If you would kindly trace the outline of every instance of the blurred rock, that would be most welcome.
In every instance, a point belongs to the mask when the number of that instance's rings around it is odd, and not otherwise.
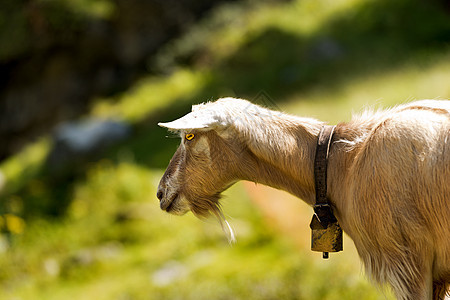
[[[131,127],[127,124],[123,122],[108,120],[90,119],[85,121],[64,123],[57,127],[53,137],[54,145],[48,157],[47,166],[51,173],[61,173],[79,164],[85,163],[92,159],[94,159],[106,149],[111,146],[127,138],[131,133]]]
[[[55,277],[59,275],[61,270],[61,267],[59,262],[54,258],[48,258],[44,260],[43,264],[43,268],[45,272],[45,273],[52,277]]]
[[[61,264],[58,263],[58,274],[66,275],[79,268],[84,268],[89,267],[98,263],[111,261],[118,258],[123,252],[123,247],[120,243],[112,241],[96,247],[81,249],[77,251],[71,255],[65,258]],[[52,268],[53,266],[49,266]]]
[[[167,286],[174,283],[179,280],[183,279],[189,275],[189,270],[186,265],[180,263],[176,261],[169,261],[159,269],[154,272],[151,277],[152,282],[156,286],[161,286],[159,287]]]
[[[60,145],[67,148],[76,153],[90,153],[110,145],[127,137],[129,133],[129,126],[124,123],[122,123],[115,121],[106,121],[91,119],[86,121],[77,123],[67,123],[62,125],[57,128],[55,136],[56,146]]]

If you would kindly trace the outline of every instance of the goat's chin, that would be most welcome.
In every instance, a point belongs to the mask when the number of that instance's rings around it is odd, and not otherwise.
[[[218,217],[221,213],[219,201],[221,197],[220,193],[209,196],[199,196],[189,199],[190,209],[195,216],[199,218],[208,218],[209,216],[213,216]]]
[[[190,208],[185,198],[183,197],[176,197],[169,206],[166,210],[169,213],[173,215],[181,216],[184,215],[190,211]]]
[[[171,210],[167,212],[171,213],[170,214],[178,216],[182,216],[189,212],[190,210],[187,208],[183,208],[185,207],[181,208],[176,207]]]

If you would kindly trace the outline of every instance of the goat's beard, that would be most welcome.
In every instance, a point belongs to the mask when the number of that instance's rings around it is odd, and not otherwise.
[[[221,194],[217,193],[212,196],[206,196],[196,197],[195,200],[189,200],[190,204],[191,210],[195,216],[201,219],[205,219],[211,216],[215,217],[219,222],[223,231],[227,236],[229,243],[233,243],[236,241],[235,237],[234,232],[224,215],[220,204]]]
[[[222,209],[219,201],[221,198],[220,192],[216,194],[211,196],[206,196],[194,195],[188,199],[190,206],[191,210],[196,217],[203,219],[210,217],[211,215],[216,216],[218,212]]]

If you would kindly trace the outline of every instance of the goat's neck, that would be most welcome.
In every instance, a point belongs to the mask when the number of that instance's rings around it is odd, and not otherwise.
[[[270,120],[263,120],[258,124],[252,124],[241,129],[241,132],[246,138],[249,149],[253,158],[254,164],[251,168],[246,168],[245,173],[242,179],[245,179],[287,191],[292,194],[302,199],[310,205],[314,204],[314,175],[313,171],[314,159],[317,138],[323,123],[313,119],[300,118],[283,114],[275,117]]]
[[[288,116],[287,118],[278,122],[266,122],[263,132],[269,132],[273,134],[266,136],[257,130],[249,128],[247,133],[249,148],[254,155],[255,167],[249,170],[242,179],[248,180],[267,185],[275,188],[284,190],[300,198],[310,205],[315,204],[314,171],[314,159],[318,135],[323,123],[315,120],[298,118]],[[366,130],[361,123],[357,130],[347,128],[349,124],[339,124],[336,129],[330,153],[328,165],[328,194],[331,202],[334,207],[338,217],[345,211],[346,188],[345,184],[349,168],[358,148],[348,147],[352,142],[361,138]]]

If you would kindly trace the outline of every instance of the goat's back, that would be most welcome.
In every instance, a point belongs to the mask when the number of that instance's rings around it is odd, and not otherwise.
[[[378,115],[378,119],[359,148],[352,169],[350,183],[351,187],[350,200],[354,214],[354,225],[358,238],[354,241],[359,246],[361,257],[370,268],[380,268],[387,267],[376,261],[375,249],[379,249],[379,258],[388,256],[393,262],[406,261],[403,265],[394,266],[400,268],[405,268],[404,272],[412,273],[419,277],[424,273],[432,270],[434,279],[450,283],[450,114],[450,101],[432,101],[428,100],[399,107]],[[421,265],[424,269],[414,269],[413,265]],[[383,273],[379,270],[371,270],[375,275]],[[407,266],[407,261],[411,261],[411,265]],[[382,281],[387,278],[375,278]]]

